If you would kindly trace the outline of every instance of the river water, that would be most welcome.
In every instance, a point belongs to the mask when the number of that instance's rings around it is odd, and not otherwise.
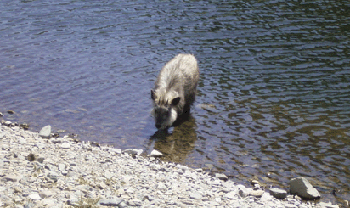
[[[110,144],[120,148],[141,148],[148,152],[155,148],[165,153],[165,159],[195,167],[210,168],[214,171],[223,172],[239,183],[249,184],[249,180],[256,179],[268,186],[288,188],[290,178],[300,176],[308,177],[326,200],[341,202],[350,198],[350,3],[346,0],[310,1],[249,0],[245,1],[153,1],[137,0],[133,1],[31,0],[2,0],[0,6],[0,111],[6,114],[5,119],[29,123],[32,130],[39,131],[42,126],[51,125],[54,131],[64,130],[68,133],[77,133],[81,139]],[[167,133],[156,132],[150,113],[152,107],[150,92],[159,71],[166,62],[180,52],[192,53],[198,58],[201,75],[197,97],[188,120],[173,128]],[[15,115],[7,115],[6,110],[15,110]],[[337,191],[336,197],[330,194],[333,190]]]

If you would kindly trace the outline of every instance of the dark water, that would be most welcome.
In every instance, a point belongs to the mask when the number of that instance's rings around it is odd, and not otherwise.
[[[6,115],[5,119],[29,123],[32,130],[38,131],[43,125],[52,125],[55,131],[63,129],[68,133],[78,133],[81,139],[112,144],[119,148],[141,148],[147,151],[156,148],[165,153],[167,159],[196,167],[206,167],[208,163],[213,165],[213,171],[223,171],[235,181],[248,184],[250,179],[257,179],[264,184],[288,188],[290,178],[298,176],[310,177],[325,199],[338,203],[350,198],[350,2],[345,0],[313,1],[216,1],[212,2],[200,1],[82,1],[0,1],[0,113],[10,109],[16,112],[14,116]],[[198,60],[201,72],[197,100],[189,120],[174,128],[169,134],[157,133],[150,115],[151,105],[150,90],[161,67],[179,52],[194,53]],[[336,197],[330,194],[334,188],[338,192]]]

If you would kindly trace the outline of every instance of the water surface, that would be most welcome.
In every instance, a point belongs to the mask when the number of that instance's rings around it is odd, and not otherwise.
[[[81,139],[111,144],[119,148],[141,148],[147,151],[157,148],[166,154],[166,159],[196,167],[213,167],[212,171],[224,172],[237,182],[248,184],[250,179],[258,179],[262,184],[288,188],[290,178],[298,176],[310,177],[313,183],[327,200],[335,200],[330,193],[335,189],[339,191],[336,198],[338,203],[349,199],[350,183],[350,33],[350,2],[343,0],[316,1],[211,1],[130,1],[126,2],[102,1],[64,1],[40,0],[34,1],[1,1],[0,26],[0,111],[15,110],[15,115],[6,115],[5,119],[29,123],[32,130],[38,131],[43,125],[51,125],[55,131],[64,129],[68,133],[77,133]],[[167,61],[180,52],[192,53],[198,58],[201,74],[197,99],[188,120],[173,128],[168,134],[156,132],[150,113],[151,107],[150,91],[160,69]]]

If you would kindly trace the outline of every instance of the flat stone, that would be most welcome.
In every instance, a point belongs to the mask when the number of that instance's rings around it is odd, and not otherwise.
[[[43,199],[42,202],[43,205],[46,206],[53,207],[56,203],[57,205],[57,200],[55,199]]]
[[[9,181],[13,182],[17,182],[20,178],[21,177],[16,175],[10,174],[8,176],[7,174],[4,178],[5,182]]]
[[[53,192],[51,191],[43,191],[41,192],[40,192],[39,196],[42,198],[48,198],[52,196],[53,194]]]
[[[320,194],[319,194],[318,190],[313,187],[306,178],[302,177],[299,177],[291,179],[290,186],[290,193],[296,195],[300,196],[301,198],[310,200],[320,198]]]
[[[285,199],[287,195],[287,193],[284,189],[276,188],[270,188],[269,191],[269,193],[275,197],[275,198],[280,199]]]
[[[38,200],[42,199],[38,193],[33,193],[29,195],[28,198],[32,199],[33,200]]]
[[[202,195],[200,193],[196,192],[192,192],[192,194],[191,192],[189,196],[190,198],[191,199],[201,199],[202,197]]]
[[[224,181],[228,180],[228,177],[224,174],[220,173],[216,173],[215,176],[216,177],[220,179],[220,180],[224,180]]]
[[[41,131],[39,132],[39,136],[43,137],[44,138],[49,138],[51,133],[51,126],[50,125],[42,127]]]
[[[114,198],[116,199],[100,199],[98,203],[99,205],[110,206],[118,206],[122,201],[122,199]]]
[[[318,205],[322,208],[339,208],[339,205],[333,205],[330,203],[320,202]]]
[[[60,147],[63,149],[70,149],[70,145],[71,147],[70,143],[64,142],[66,143],[62,143]]]
[[[2,123],[6,126],[11,126],[12,122],[10,121],[6,121]]]
[[[159,151],[154,149],[154,150],[151,151],[150,156],[154,156],[154,157],[158,156],[162,156],[163,154]]]
[[[144,151],[141,149],[127,149],[122,152],[125,153],[132,155],[139,155]]]
[[[249,194],[249,195],[259,198],[261,198],[264,193],[264,191],[262,190],[252,190]]]

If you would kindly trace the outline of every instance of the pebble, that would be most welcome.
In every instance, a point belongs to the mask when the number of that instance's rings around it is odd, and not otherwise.
[[[270,188],[269,191],[269,193],[275,197],[275,198],[280,199],[285,199],[287,195],[287,193],[284,189],[276,188]]]
[[[141,156],[142,151],[135,150],[124,152],[132,154],[125,154],[119,149],[114,150],[109,147],[103,147],[99,145],[92,145],[88,142],[75,142],[69,137],[49,139],[38,135],[39,133],[27,131],[18,127],[0,125],[0,207],[72,207],[205,207],[255,207],[260,208],[271,207],[301,207],[306,208],[317,207],[316,203],[304,202],[300,199],[280,200],[273,197],[268,193],[261,190],[254,190],[228,180],[220,180],[223,176],[218,175],[212,176],[205,171],[191,168],[181,165]]]

